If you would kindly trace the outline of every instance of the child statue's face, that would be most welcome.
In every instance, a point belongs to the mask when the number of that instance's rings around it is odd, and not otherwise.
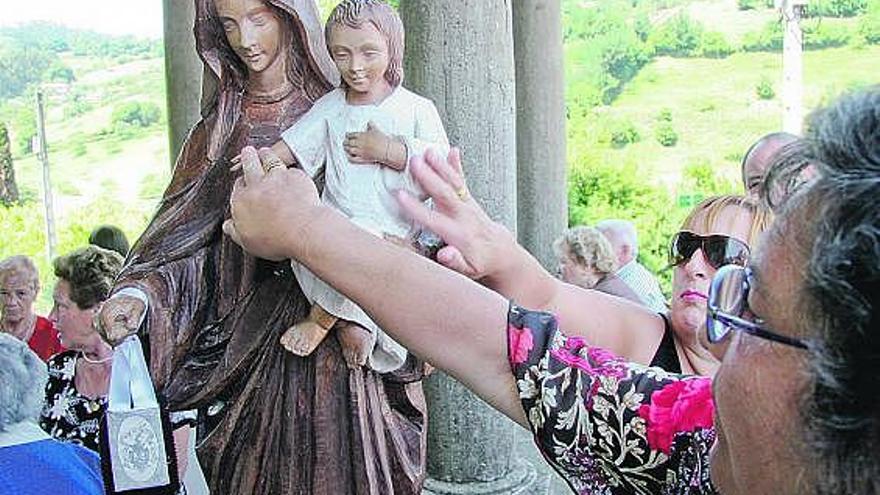
[[[268,68],[279,65],[281,46],[281,24],[272,9],[262,0],[214,0],[217,13],[230,45],[246,66],[250,75],[262,73]]]
[[[338,24],[332,28],[329,38],[329,50],[342,77],[349,88],[348,100],[353,103],[375,103],[385,96],[390,85],[385,78],[389,63],[388,45],[385,38],[370,22],[365,22],[358,29]]]

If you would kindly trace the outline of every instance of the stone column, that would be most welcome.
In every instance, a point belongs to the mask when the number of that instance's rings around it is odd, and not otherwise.
[[[405,86],[433,100],[445,125],[451,144],[461,147],[466,178],[471,192],[492,217],[516,230],[516,163],[513,41],[510,2],[502,0],[402,0],[400,9],[406,30]],[[425,382],[429,410],[427,494],[510,494],[531,493],[536,477],[530,464],[519,459],[509,447],[515,443],[519,428],[471,394],[465,387],[438,371]]]
[[[173,167],[179,152],[190,130],[200,117],[200,106],[203,66],[196,52],[193,31],[195,12],[194,0],[163,0],[164,16],[164,36],[166,95],[169,136],[169,156]]]
[[[552,242],[567,226],[566,140],[564,90],[564,59],[562,37],[560,0],[513,0],[513,24],[516,82],[517,122],[517,171],[518,193],[517,229],[520,243],[550,271],[556,268],[556,258],[552,249]]]

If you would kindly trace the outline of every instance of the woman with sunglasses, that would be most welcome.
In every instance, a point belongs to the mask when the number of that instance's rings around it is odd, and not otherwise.
[[[640,332],[653,334],[652,340],[642,334],[633,344],[637,351],[656,349],[648,365],[661,367],[670,372],[713,376],[720,362],[699,342],[699,332],[705,321],[707,299],[710,282],[719,268],[729,264],[745,266],[749,260],[750,247],[769,224],[771,216],[752,199],[743,196],[725,195],[705,199],[694,208],[683,223],[680,231],[673,236],[669,251],[669,262],[672,269],[672,294],[669,313],[662,316],[664,326],[660,344],[656,345],[656,325],[647,326]],[[622,349],[608,348],[622,357],[644,363],[635,352]]]

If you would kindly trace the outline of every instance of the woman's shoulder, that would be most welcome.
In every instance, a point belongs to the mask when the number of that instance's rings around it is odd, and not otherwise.
[[[711,382],[708,378],[683,376],[629,362],[604,349],[591,345],[582,337],[569,337],[560,332],[554,315],[524,310],[512,305],[508,325],[509,358],[523,408],[539,448],[578,491],[593,493],[615,486],[634,490],[638,486],[645,485],[658,492],[674,492],[682,486],[698,486],[712,492],[706,469],[708,449],[713,440]]]

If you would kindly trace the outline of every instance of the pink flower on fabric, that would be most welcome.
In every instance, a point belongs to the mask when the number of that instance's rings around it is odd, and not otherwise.
[[[711,391],[711,378],[697,378],[669,383],[661,389],[653,392],[650,405],[640,405],[639,416],[645,420],[647,427],[647,441],[651,448],[669,455],[675,434],[710,428],[713,424],[714,404]]]
[[[623,379],[626,375],[626,367],[623,361],[616,355],[600,347],[589,346],[582,337],[567,337],[563,346],[557,349],[551,350],[551,356],[565,364],[583,371],[593,376],[599,375]]]
[[[509,355],[512,363],[516,365],[523,363],[528,359],[529,352],[534,348],[534,341],[532,332],[528,327],[518,328],[509,324],[508,331]]]

